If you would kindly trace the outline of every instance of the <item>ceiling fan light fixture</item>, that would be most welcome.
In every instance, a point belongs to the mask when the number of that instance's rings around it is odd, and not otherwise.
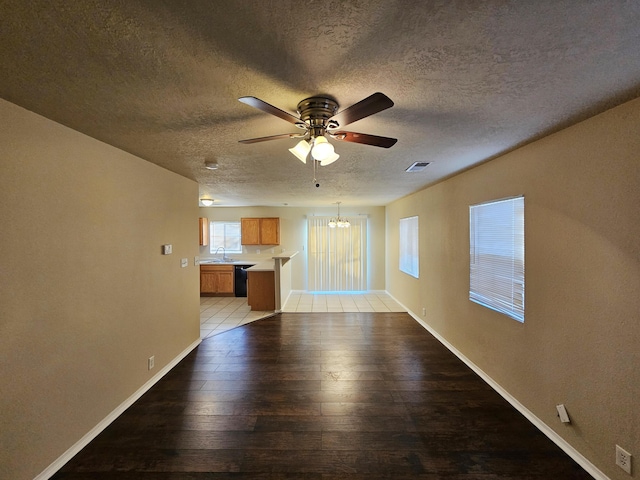
[[[319,136],[314,139],[314,145],[311,151],[311,153],[314,159],[320,161],[324,160],[330,157],[335,154],[334,147],[328,141],[324,136]]]
[[[317,162],[322,166],[328,165],[339,159],[332,144],[326,139],[325,134],[337,140],[368,145],[385,148],[389,148],[396,143],[398,139],[388,137],[344,131],[335,130],[387,109],[394,105],[393,101],[381,92],[377,92],[342,110],[336,100],[327,96],[315,96],[304,99],[298,103],[297,110],[298,115],[293,115],[254,96],[244,96],[237,99],[242,103],[284,120],[305,131],[302,135],[290,133],[250,139],[239,140],[240,143],[249,144],[272,140],[287,138],[305,138],[294,147],[288,150],[302,162],[306,164],[309,153],[313,156],[314,182],[318,188],[315,176]]]
[[[339,159],[340,155],[336,153],[334,153],[334,154],[323,160],[321,160],[320,165],[322,166],[326,166],[334,162]]]
[[[294,147],[288,150],[302,162],[306,164],[306,159],[311,149],[311,145],[305,140],[302,140]]]

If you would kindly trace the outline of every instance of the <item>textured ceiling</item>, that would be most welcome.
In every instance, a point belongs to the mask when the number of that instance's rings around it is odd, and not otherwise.
[[[345,205],[383,205],[497,155],[640,95],[640,2],[635,0],[437,1],[376,0],[358,1],[246,1],[90,0],[3,0],[0,4],[0,97],[198,182],[202,196],[211,196],[219,205],[328,205],[339,200]],[[312,161],[304,165],[286,150],[297,142],[289,139],[247,145],[238,143],[239,139],[298,132],[294,125],[240,103],[237,97],[254,96],[293,114],[301,99],[320,94],[331,95],[343,109],[379,90],[396,102],[394,107],[349,125],[348,130],[398,138],[398,143],[390,149],[333,141],[340,160],[317,171],[318,189],[314,186]],[[414,161],[433,162],[421,173],[404,173]],[[218,171],[205,170],[205,159],[218,161]]]

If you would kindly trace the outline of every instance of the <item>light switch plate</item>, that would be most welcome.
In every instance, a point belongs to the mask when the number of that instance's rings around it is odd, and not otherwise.
[[[188,266],[188,259],[186,258],[182,258],[181,261],[181,267],[184,268]]]
[[[162,254],[164,255],[168,255],[172,253],[172,245],[170,244],[166,244],[162,246]]]

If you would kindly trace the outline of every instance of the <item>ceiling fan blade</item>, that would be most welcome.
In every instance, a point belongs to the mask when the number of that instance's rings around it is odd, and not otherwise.
[[[306,124],[299,118],[272,105],[265,102],[264,101],[252,96],[247,96],[245,97],[240,97],[239,101],[247,105],[251,106],[260,110],[278,117],[286,121],[306,129]]]
[[[345,109],[338,113],[329,120],[331,122],[336,122],[338,127],[342,127],[366,117],[374,114],[391,107],[394,105],[393,101],[382,93],[378,92]]]
[[[248,144],[257,143],[266,141],[273,140],[288,138],[301,138],[305,136],[305,134],[292,133],[290,134],[282,134],[271,136],[255,138],[242,140],[239,140],[239,143]]]
[[[375,146],[385,148],[389,148],[397,142],[397,139],[393,138],[360,133],[343,131],[338,131],[334,132],[329,132],[330,136],[338,140]]]

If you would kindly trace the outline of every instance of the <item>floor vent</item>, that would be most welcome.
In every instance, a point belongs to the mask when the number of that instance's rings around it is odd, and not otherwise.
[[[427,162],[415,162],[409,167],[404,171],[409,172],[417,172],[421,171],[431,163]]]

